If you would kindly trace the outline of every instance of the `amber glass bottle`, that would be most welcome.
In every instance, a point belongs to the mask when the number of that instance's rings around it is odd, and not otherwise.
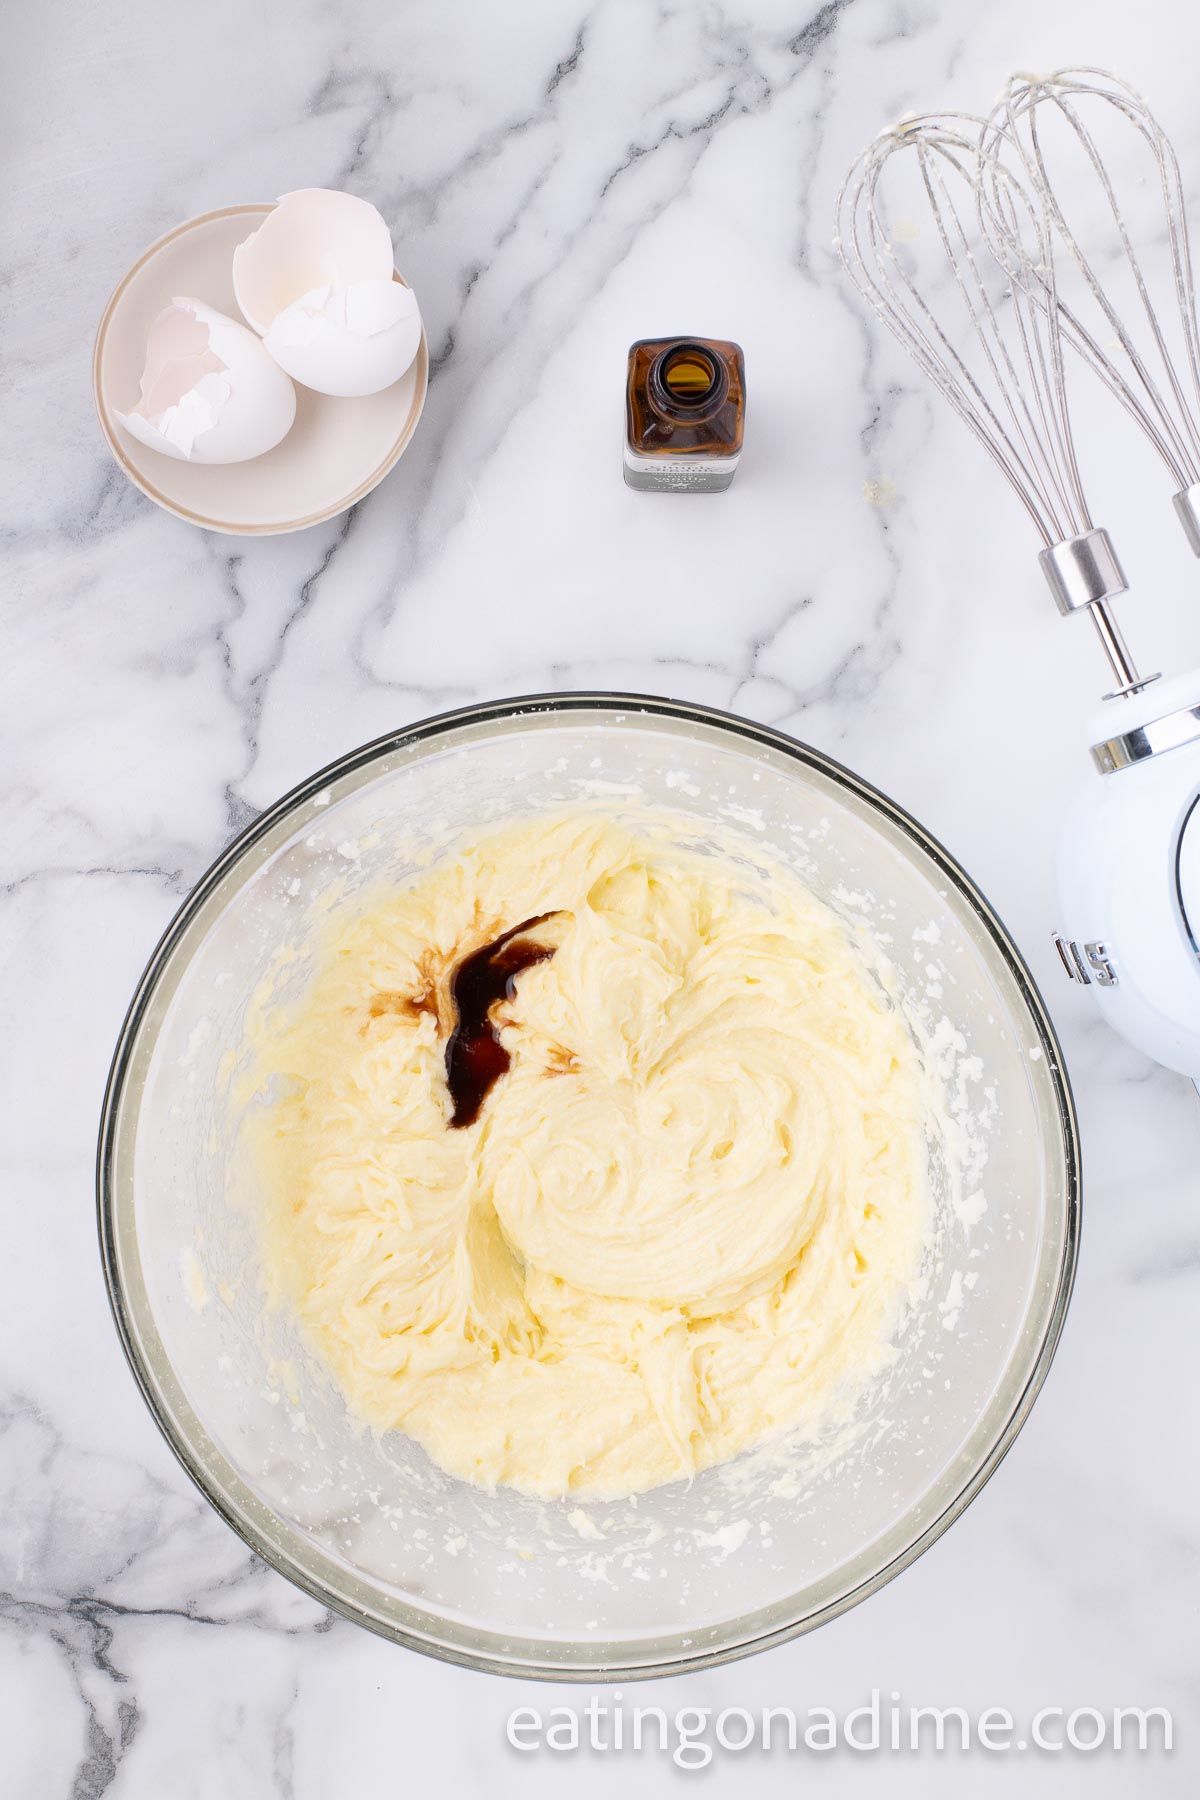
[[[635,489],[687,492],[719,492],[731,484],[742,449],[745,407],[744,353],[735,342],[674,337],[638,341],[631,347],[628,360],[624,467],[625,481]]]

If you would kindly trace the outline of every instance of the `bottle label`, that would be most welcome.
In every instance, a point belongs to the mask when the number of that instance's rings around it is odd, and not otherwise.
[[[731,478],[739,460],[738,454],[690,458],[658,456],[649,457],[636,454],[625,447],[625,467],[646,482],[663,489],[686,489],[710,486],[716,481],[725,486]]]

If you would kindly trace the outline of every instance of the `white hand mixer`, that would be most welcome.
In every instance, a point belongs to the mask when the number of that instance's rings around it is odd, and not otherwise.
[[[1139,675],[1111,607],[1128,585],[1107,533],[1094,526],[1082,488],[1068,415],[1064,341],[1081,354],[1149,437],[1177,484],[1174,505],[1194,550],[1200,555],[1200,348],[1187,226],[1176,153],[1138,94],[1101,70],[1080,69],[1042,78],[1014,77],[992,116],[928,115],[904,121],[873,140],[851,170],[838,200],[838,248],[855,285],[984,445],[1020,497],[1044,540],[1039,559],[1060,613],[1090,612],[1116,682],[1088,732],[1096,774],[1072,807],[1058,861],[1063,928],[1054,938],[1067,975],[1092,989],[1111,1025],[1154,1059],[1200,1083],[1200,669],[1167,680]],[[1149,156],[1163,204],[1171,274],[1171,318],[1163,323],[1099,142],[1115,126],[1134,135],[1117,156]],[[1125,271],[1148,354],[1096,275],[1084,228],[1072,228],[1065,203],[1072,158],[1093,185],[1118,250],[1105,264]],[[936,316],[914,273],[917,238],[931,242],[937,262],[920,272],[928,295],[952,299],[953,315]],[[913,221],[923,215],[933,220],[932,240]],[[1062,292],[1068,270],[1082,298]]]

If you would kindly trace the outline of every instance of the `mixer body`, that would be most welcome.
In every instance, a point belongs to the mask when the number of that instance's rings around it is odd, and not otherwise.
[[[1093,757],[1105,773],[1090,778],[1071,809],[1059,856],[1058,889],[1061,928],[1055,943],[1070,978],[1089,987],[1109,1025],[1153,1059],[1196,1080],[1200,1078],[1200,706],[1162,708],[1181,684],[1164,683],[1158,699],[1158,717],[1149,718],[1146,694],[1116,703],[1128,716],[1103,718],[1104,726],[1119,725],[1115,735],[1094,740]],[[1181,735],[1191,723],[1195,734],[1167,748],[1151,748]],[[1200,693],[1200,674],[1186,678],[1187,689]]]

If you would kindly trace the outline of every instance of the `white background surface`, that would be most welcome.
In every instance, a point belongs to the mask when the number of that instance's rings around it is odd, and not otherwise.
[[[1197,1777],[1197,1328],[1200,1321],[1200,1100],[1111,1037],[1055,969],[1049,870],[1057,823],[1085,769],[1083,724],[1104,678],[1087,626],[1052,614],[1025,519],[969,440],[852,305],[830,252],[832,200],[846,163],[874,129],[911,107],[987,105],[1010,68],[1092,60],[1121,67],[1170,124],[1200,207],[1199,26],[1181,4],[1046,0],[710,4],[321,0],[96,6],[52,0],[6,20],[4,390],[0,1089],[6,1226],[0,1314],[0,1588],[0,1791],[11,1800],[337,1800],[416,1793],[523,1795],[700,1789],[942,1795],[1192,1793]],[[734,1758],[688,1778],[653,1757],[520,1758],[503,1744],[508,1709],[588,1697],[478,1677],[419,1659],[330,1618],[255,1561],[197,1497],[158,1438],[122,1362],[102,1291],[92,1220],[91,1161],[103,1077],[127,998],[160,929],[215,852],[259,808],[335,753],[421,715],[482,696],[607,684],[698,699],[780,725],[850,764],[922,818],[979,880],[1029,957],[1061,1029],[1081,1111],[1087,1170],[1083,1259],[1065,1341],[1033,1418],[999,1474],[945,1539],[880,1596],[805,1641],[724,1670],[636,1691],[640,1704],[852,1708],[873,1689],[944,1707],[1163,1704],[1175,1710],[1177,1752],[1139,1768],[1113,1756]],[[108,462],[89,407],[89,341],[109,288],[144,244],[190,213],[311,183],[347,186],[381,206],[424,307],[436,369],[424,423],[398,472],[349,519],[287,540],[209,538],[155,511]],[[620,482],[621,376],[632,338],[677,330],[733,336],[745,346],[751,403],[745,457],[731,493],[712,499],[632,496]],[[1200,662],[1200,581],[1149,453],[1106,413],[1107,431],[1085,432],[1085,475],[1138,587],[1123,616],[1145,663],[1174,670]],[[867,482],[891,483],[884,508],[863,499]]]

